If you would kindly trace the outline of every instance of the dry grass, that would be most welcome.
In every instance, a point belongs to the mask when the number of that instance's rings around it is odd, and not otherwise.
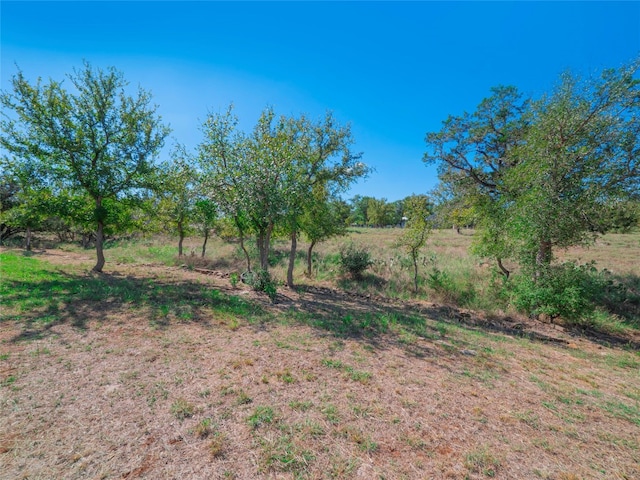
[[[369,299],[283,291],[276,306],[241,286],[232,288],[228,280],[172,267],[109,264],[103,281],[145,280],[145,285],[175,285],[193,293],[194,311],[182,316],[176,306],[160,323],[151,304],[135,307],[114,296],[83,303],[81,324],[75,324],[72,314],[36,329],[39,310],[18,312],[6,298],[0,332],[0,477],[9,479],[152,478],[208,479],[213,478],[382,478],[625,479],[640,478],[640,357],[637,352],[610,348],[547,326],[546,341],[530,340],[460,323],[482,322],[472,315],[426,305],[385,305]],[[344,332],[312,326],[319,318],[363,318],[384,308],[387,315],[409,315],[430,334],[420,334],[392,321],[386,333],[351,330]],[[269,313],[252,322],[197,296],[203,286],[254,300]],[[91,264],[91,253],[51,252],[46,256],[63,273],[96,280],[85,272]],[[444,235],[440,248],[463,249]],[[376,243],[391,242],[393,233],[382,231]],[[25,336],[26,320],[34,320]]]

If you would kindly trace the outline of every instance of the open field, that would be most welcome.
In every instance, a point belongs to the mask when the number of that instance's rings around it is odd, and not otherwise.
[[[91,274],[92,252],[70,248],[39,251],[30,256],[7,248],[1,253],[0,386],[0,478],[189,478],[271,478],[632,479],[640,477],[640,353],[632,341],[626,348],[612,347],[606,338],[576,336],[571,330],[514,316],[481,315],[421,299],[396,300],[335,290],[328,273],[314,284],[298,276],[303,287],[295,291],[280,289],[276,304],[243,286],[230,283],[229,272],[242,267],[223,257],[216,275],[171,265],[171,250],[154,243],[144,248],[116,247],[107,251],[107,274]],[[435,249],[463,251],[468,238],[444,233]],[[615,246],[632,255],[640,249],[637,236],[620,237]],[[637,262],[631,257],[615,266],[620,274],[639,275]],[[393,231],[369,233],[381,248],[392,239]],[[597,250],[566,255],[595,255]],[[234,248],[214,244],[214,249]]]

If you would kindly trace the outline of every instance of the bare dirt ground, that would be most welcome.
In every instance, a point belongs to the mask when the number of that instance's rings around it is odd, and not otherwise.
[[[152,312],[103,297],[83,306],[81,327],[69,321],[57,322],[35,337],[26,336],[20,322],[0,322],[0,479],[104,478],[195,479],[311,478],[462,479],[640,479],[640,361],[637,338],[617,339],[585,335],[524,318],[483,318],[472,313],[424,302],[400,303],[318,287],[280,291],[276,304],[242,286],[232,287],[224,273],[192,271],[163,265],[108,265],[103,279],[142,278],[165,284],[207,285],[224,293],[257,302],[274,317],[251,323],[214,309],[196,316],[181,317],[178,309],[168,312],[163,323],[152,322]],[[343,335],[296,321],[296,314],[309,318],[366,318],[366,314],[406,316],[429,325],[435,334],[424,338],[391,326],[387,334]],[[92,256],[47,249],[36,256],[63,268],[70,265],[87,273],[92,264]]]

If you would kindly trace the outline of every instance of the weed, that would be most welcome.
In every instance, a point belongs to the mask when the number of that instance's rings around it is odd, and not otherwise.
[[[501,463],[495,456],[491,454],[487,446],[483,446],[465,455],[465,467],[469,469],[472,472],[477,473],[481,473],[489,477],[495,477],[498,469],[501,465]]]
[[[236,402],[239,405],[248,404],[252,402],[253,401],[244,390],[240,389],[237,393],[237,397]]]
[[[214,429],[213,422],[211,418],[205,418],[200,422],[198,423],[194,429],[194,433],[197,437],[202,439],[207,437],[213,433]]]
[[[183,420],[192,416],[195,412],[195,406],[189,402],[182,398],[178,398],[170,407],[170,412],[179,420]]]
[[[295,378],[292,374],[288,368],[284,368],[286,369],[283,371],[277,372],[276,377],[281,381],[289,384],[297,382]]]
[[[330,423],[335,424],[340,423],[340,416],[338,410],[336,406],[331,404],[326,404],[321,410],[325,417]]]
[[[275,418],[274,410],[270,407],[262,406],[257,406],[254,411],[247,419],[248,422],[252,428],[256,429],[264,424],[269,424],[273,422]]]
[[[306,411],[310,409],[313,405],[313,402],[309,401],[292,401],[288,404],[293,410]]]
[[[208,447],[209,453],[214,457],[220,457],[224,455],[226,441],[226,437],[220,433],[216,432],[212,437]],[[226,475],[225,474],[225,478],[235,478]]]

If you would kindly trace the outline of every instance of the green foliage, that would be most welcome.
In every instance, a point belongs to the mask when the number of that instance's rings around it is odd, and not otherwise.
[[[431,215],[431,203],[427,196],[423,195],[415,195],[409,197],[404,200],[404,212],[407,218],[407,221],[402,234],[398,241],[398,245],[406,251],[410,256],[412,261],[414,272],[414,292],[417,293],[418,289],[418,258],[420,251],[424,246],[428,237],[431,227],[428,217]]]
[[[358,246],[351,242],[343,246],[340,250],[340,267],[342,272],[350,275],[353,279],[358,280],[362,279],[364,271],[370,267],[374,263],[371,259],[370,253],[365,247]]]
[[[260,269],[253,272],[249,272],[245,277],[248,284],[256,291],[263,292],[273,301],[275,301],[277,297],[277,284],[268,270]]]
[[[640,61],[617,70],[605,70],[599,78],[585,81],[567,74],[563,75],[559,84],[551,93],[535,101],[523,100],[514,87],[500,87],[492,90],[493,95],[482,102],[474,113],[448,117],[441,131],[427,134],[428,151],[424,159],[439,164],[440,179],[450,187],[442,190],[448,194],[444,199],[454,209],[471,207],[481,231],[474,250],[479,254],[499,259],[512,258],[539,277],[551,265],[554,249],[592,243],[597,236],[618,223],[623,227],[633,225],[633,209],[619,208],[637,193],[640,180],[640,171],[636,160],[640,151],[640,83],[635,77]],[[608,222],[613,210],[621,213],[621,218]]]
[[[15,171],[24,172],[27,165],[37,176],[36,185],[46,186],[52,192],[65,191],[88,202],[93,207],[97,262],[93,270],[101,271],[104,264],[102,245],[106,215],[102,209],[104,200],[118,201],[137,196],[141,190],[148,189],[153,157],[159,152],[169,131],[156,113],[156,107],[151,105],[151,95],[140,88],[134,98],[122,92],[128,86],[122,74],[112,67],[105,71],[92,69],[86,62],[84,68],[67,77],[75,91],[67,91],[61,82],[52,81],[44,86],[40,79],[34,84],[27,81],[21,71],[12,78],[12,91],[2,93],[0,97],[3,113],[1,125],[0,145],[11,154],[16,165]]]
[[[588,326],[597,318],[596,310],[601,309],[631,320],[640,312],[640,297],[622,283],[614,280],[609,272],[597,270],[593,264],[577,265],[571,261],[563,264],[549,266],[537,277],[525,273],[514,277],[511,282],[506,283],[504,288],[510,301],[517,309],[532,315],[546,315],[552,318],[561,317],[567,321]]]
[[[275,415],[274,411],[272,407],[262,406],[257,406],[254,411],[247,419],[250,426],[255,429],[263,425],[272,423],[275,419]]]

